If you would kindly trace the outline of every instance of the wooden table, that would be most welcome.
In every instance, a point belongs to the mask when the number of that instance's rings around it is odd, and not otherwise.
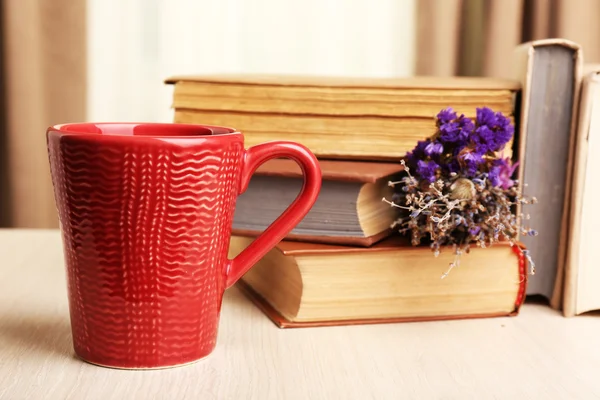
[[[439,322],[410,323],[282,330],[275,326],[234,288],[226,292],[217,348],[211,356],[193,365],[171,369],[151,371],[117,370],[90,365],[75,358],[71,343],[61,243],[58,232],[41,230],[0,230],[0,399],[86,399],[233,399],[237,400],[336,399],[600,399],[600,315],[588,315],[567,319],[542,304],[525,304],[519,317]]]

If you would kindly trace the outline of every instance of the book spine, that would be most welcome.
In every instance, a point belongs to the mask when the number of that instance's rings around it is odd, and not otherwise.
[[[515,302],[515,309],[513,313],[514,315],[518,314],[520,308],[524,301],[526,296],[526,292],[528,277],[527,264],[527,260],[523,251],[525,246],[516,244],[512,246],[513,252],[517,255],[518,259],[519,273],[520,279],[519,284],[519,288],[517,292],[517,296]]]

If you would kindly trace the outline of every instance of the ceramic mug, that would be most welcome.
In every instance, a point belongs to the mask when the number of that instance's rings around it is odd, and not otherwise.
[[[118,368],[163,368],[194,362],[210,354],[215,347],[223,293],[300,222],[316,201],[321,185],[321,172],[315,156],[302,144],[280,141],[261,144],[245,149],[242,133],[226,127],[168,123],[85,123],[59,125],[48,128],[46,135],[52,180],[63,242],[67,276],[70,317],[75,352],[81,359],[94,364]],[[251,176],[258,166],[270,158],[291,158],[300,164],[304,174],[304,185],[296,200],[251,245],[232,260],[228,260],[228,249],[236,197],[245,191]]]

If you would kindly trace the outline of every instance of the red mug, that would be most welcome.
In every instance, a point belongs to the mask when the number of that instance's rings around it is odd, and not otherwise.
[[[223,293],[302,220],[316,201],[321,185],[321,171],[314,155],[302,144],[280,141],[260,144],[245,150],[243,134],[231,128],[188,124],[162,123],[83,123],[58,125],[47,129],[47,141],[52,180],[62,236],[67,276],[69,307],[74,350],[80,358],[90,363],[114,368],[143,369],[170,367],[194,362],[210,354],[215,347]],[[253,173],[260,164],[270,159],[282,157],[294,159],[302,167],[305,182],[297,198],[251,245],[232,260],[227,258],[236,197],[245,191]]]

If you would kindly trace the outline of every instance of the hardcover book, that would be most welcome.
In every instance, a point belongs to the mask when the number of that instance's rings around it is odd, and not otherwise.
[[[381,200],[392,195],[392,189],[387,183],[395,178],[404,169],[400,163],[319,160],[322,173],[322,186],[318,199],[310,211],[296,227],[288,234],[287,239],[361,246],[369,246],[391,234],[390,226],[397,217],[397,211]],[[294,161],[287,159],[277,159],[269,161],[258,168],[251,180],[245,193],[238,197],[233,222],[233,234],[255,236],[263,232],[293,201],[300,191],[302,184],[302,171]]]
[[[530,281],[527,294],[542,295],[550,300],[555,309],[560,307],[563,290],[564,264],[566,255],[572,167],[582,61],[582,52],[579,44],[563,39],[545,39],[522,44],[515,49],[515,75],[522,83],[518,147],[519,161],[518,178],[525,194],[534,196],[541,201],[526,212],[529,216],[528,224],[537,230],[539,236],[521,238],[536,264],[536,274]]]
[[[240,281],[239,286],[277,326],[281,328],[348,324],[469,318],[517,315],[524,298],[527,280],[526,263],[520,246],[500,243],[486,249],[474,248],[445,279],[440,278],[454,257],[450,250],[444,251],[436,258],[427,246],[412,247],[404,237],[393,236],[367,248],[283,241],[255,265]],[[233,236],[230,245],[230,257],[235,256],[254,239],[246,237]]]
[[[473,118],[476,107],[487,106],[512,117],[516,92],[520,89],[520,82],[511,80],[479,77],[416,77],[391,79],[385,78],[343,78],[325,77],[245,75],[217,75],[213,76],[182,76],[170,78],[166,82],[174,85],[173,100],[174,122],[232,126],[244,132],[247,146],[273,140],[290,140],[304,144],[320,158],[397,161],[419,141],[434,133],[435,127],[431,122],[440,109],[451,106],[458,112]]]
[[[600,308],[600,269],[596,259],[596,247],[600,239],[600,214],[598,210],[598,200],[600,196],[600,189],[597,178],[600,174],[600,158],[595,157],[600,154],[600,65],[587,65],[582,84],[574,160],[573,183],[570,195],[569,232],[565,270],[564,297],[562,303],[564,315],[569,317]]]

